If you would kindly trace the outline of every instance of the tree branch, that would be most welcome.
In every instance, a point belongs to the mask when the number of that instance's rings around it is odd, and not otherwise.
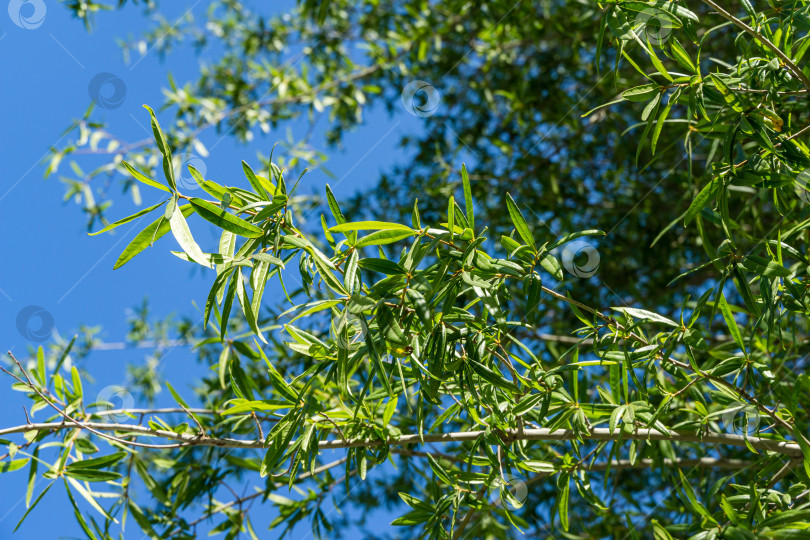
[[[744,22],[725,10],[712,0],[700,0],[705,4],[716,10],[718,14],[730,21],[770,49],[784,64],[791,73],[798,78],[807,89],[810,90],[810,80],[794,62],[782,51],[773,43]]]

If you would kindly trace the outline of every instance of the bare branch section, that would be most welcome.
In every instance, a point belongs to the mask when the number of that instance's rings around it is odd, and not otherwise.
[[[560,441],[585,440],[607,441],[624,440],[649,440],[745,447],[749,445],[758,450],[774,452],[797,458],[802,456],[801,447],[796,443],[751,436],[747,437],[733,434],[707,433],[697,434],[659,431],[654,429],[638,429],[631,433],[623,433],[618,430],[612,431],[606,428],[593,428],[589,431],[578,433],[572,430],[552,430],[541,428],[505,431],[504,436],[507,440]],[[37,431],[57,431],[67,429],[82,429],[92,431],[110,431],[129,436],[151,436],[179,442],[181,446],[209,446],[246,449],[259,449],[268,448],[264,441],[211,437],[178,433],[135,425],[98,422],[83,422],[67,420],[63,422],[33,423],[0,430],[0,436]],[[405,446],[426,443],[448,443],[474,441],[486,432],[481,430],[424,435],[408,434],[386,440],[363,438],[325,440],[319,443],[319,449],[324,450],[365,447],[370,448],[385,446]],[[177,447],[177,443],[166,446]]]

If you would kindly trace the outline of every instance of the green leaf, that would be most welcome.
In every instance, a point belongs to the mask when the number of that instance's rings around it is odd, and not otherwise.
[[[339,295],[344,295],[348,296],[348,293],[332,271],[333,266],[330,268],[331,263],[321,254],[321,256],[313,255],[312,260],[318,270],[319,275],[328,286]]]
[[[231,276],[229,286],[223,300],[222,310],[220,322],[220,335],[222,340],[224,340],[227,332],[227,325],[235,296],[238,283],[241,279],[241,272],[238,268]]]
[[[486,366],[470,358],[469,363],[475,373],[485,381],[499,388],[516,394],[520,393],[520,389],[513,383],[505,378],[498,372],[492,370]]]
[[[389,397],[393,397],[393,393],[388,378],[386,371],[373,336],[365,317],[360,315],[358,319],[361,325],[362,333],[365,337],[365,342],[369,356],[371,358],[379,379],[383,383],[386,393]]]
[[[285,269],[284,261],[265,252],[260,252],[252,255],[251,258],[258,261],[268,263]]]
[[[268,261],[261,261],[255,265],[251,274],[251,285],[253,289],[253,294],[250,305],[251,312],[256,318],[260,318],[261,310],[261,302],[269,275],[269,267],[271,263]],[[284,268],[283,262],[279,260],[279,267]]]
[[[299,400],[297,393],[289,385],[268,358],[262,349],[257,344],[257,348],[268,369],[269,379],[270,383],[279,394],[290,403],[295,403]]]
[[[728,303],[723,293],[721,291],[718,301],[721,312],[729,329],[729,331],[734,340],[743,352],[746,350],[744,342],[741,333]]]
[[[653,83],[648,83],[623,91],[621,95],[624,99],[634,102],[640,102],[647,101],[660,93],[660,85]]]
[[[569,527],[569,517],[568,512],[570,493],[570,477],[568,474],[559,476],[557,484],[558,487],[557,504],[561,525],[564,531],[568,531]]]
[[[671,96],[668,102],[659,115],[654,126],[651,142],[651,152],[654,156],[659,137],[665,124],[668,115],[671,109],[674,104],[674,100]]]
[[[408,226],[396,223],[392,223],[376,221],[361,221],[357,222],[339,224],[330,228],[329,231],[335,233],[339,233],[362,230],[389,230],[408,231],[412,233],[416,232]]]
[[[193,238],[190,230],[183,214],[177,207],[172,214],[169,223],[173,235],[184,252],[190,256],[197,263],[210,268],[211,265],[208,259]]]
[[[154,241],[159,239],[167,233],[170,229],[170,222],[163,216],[148,226],[135,237],[127,246],[117,260],[113,268],[115,269],[119,268],[128,262],[146,248],[152,245]],[[194,211],[191,205],[178,206],[183,216],[190,216]]]
[[[555,472],[556,468],[554,464],[550,462],[543,461],[537,460],[524,460],[526,461],[516,462],[517,466],[525,470],[533,472],[550,474]],[[543,397],[541,394],[539,397]]]
[[[97,538],[90,529],[87,524],[86,521],[81,513],[70,489],[71,481],[70,484],[68,478],[64,477],[63,479],[65,484],[66,491],[69,499],[74,509],[74,514],[77,520],[88,538],[92,540],[97,540]]]
[[[721,186],[723,181],[721,177],[715,177],[703,188],[692,202],[684,216],[684,224],[688,225],[701,211],[714,197],[716,192]]]
[[[389,399],[384,410],[383,417],[383,425],[387,426],[390,422],[397,409],[398,398],[399,397],[395,396]]]
[[[475,231],[474,220],[474,209],[469,178],[465,163],[462,166],[462,179],[465,201],[465,207],[468,224],[471,230]]]
[[[89,236],[94,236],[106,232],[126,223],[130,222],[158,208],[168,201],[163,201],[159,203],[144,209],[130,216],[121,219],[108,225],[102,229],[96,232],[92,233],[88,233]]]
[[[31,466],[29,469],[29,475],[26,493],[26,507],[30,509],[31,498],[36,484],[37,476],[39,450],[39,446],[33,450]],[[86,441],[87,439],[78,438],[77,441]]]
[[[154,539],[160,537],[154,530],[148,518],[138,506],[135,502],[130,499],[128,501],[128,508],[130,513],[146,535]]]
[[[264,234],[263,230],[255,225],[216,206],[207,201],[197,198],[190,198],[189,201],[198,215],[221,228],[229,231],[244,237],[253,238],[259,238]]]
[[[702,503],[698,501],[693,489],[681,470],[679,468],[678,472],[680,479],[680,483],[687,498],[689,504],[693,510],[701,515],[711,523],[716,525],[717,523],[710,513]]]
[[[349,293],[350,294],[354,293],[354,288],[356,281],[359,257],[357,250],[353,250],[346,262],[344,277],[344,285]]]
[[[122,163],[126,169],[134,178],[143,183],[152,187],[159,189],[168,193],[172,192],[169,188],[148,177],[136,169],[126,161],[122,161]]]
[[[448,208],[447,213],[448,225],[447,227],[450,233],[450,241],[453,242],[454,230],[455,204],[454,197],[451,195],[448,202]]]
[[[412,236],[416,233],[409,229],[407,230],[383,230],[372,233],[364,237],[359,238],[354,246],[358,248],[374,245],[386,245]]]
[[[237,270],[237,266],[226,267],[222,272],[218,274],[211,288],[205,304],[204,313],[204,326],[207,326],[210,316],[211,311],[217,300],[220,292],[223,288],[230,275]]]
[[[564,279],[563,269],[558,259],[554,256],[546,252],[541,258],[540,261],[541,266],[554,277],[557,281],[563,281]]]
[[[80,375],[75,365],[71,367],[71,374],[73,385],[73,390],[76,396],[80,399],[83,395],[83,389]]]
[[[727,104],[734,110],[740,113],[745,112],[741,102],[734,92],[724,81],[714,74],[710,73],[710,77],[715,86],[722,96]]]
[[[529,245],[536,250],[535,242],[527,223],[524,218],[522,213],[514,201],[511,195],[508,192],[506,201],[509,214],[514,225],[518,233],[525,243]]]
[[[765,259],[761,257],[751,255],[744,258],[741,264],[743,268],[759,275],[774,278],[789,278],[792,274],[789,270],[780,264],[772,260]]]
[[[672,320],[655,313],[641,309],[625,307],[612,307],[611,309],[624,313],[629,316],[642,320],[647,320],[666,324],[675,327],[679,327],[679,324]]]
[[[697,69],[688,54],[673,35],[670,45],[670,48],[674,58],[677,62],[691,73],[693,74],[697,74]]]
[[[68,465],[66,469],[98,469],[111,466],[119,462],[125,457],[129,455],[127,452],[119,452],[96,458],[88,459],[74,462]]]
[[[357,261],[357,265],[361,268],[364,268],[373,272],[377,272],[391,276],[399,274],[407,274],[404,268],[393,261],[389,261],[388,259],[361,259]]]
[[[622,41],[630,41],[636,37],[634,32],[628,22],[626,17],[619,7],[614,5],[607,13],[607,22],[612,34],[618,39]]]
[[[546,247],[546,251],[550,251],[559,246],[581,237],[588,236],[605,236],[606,234],[604,231],[595,229],[589,229],[565,235],[561,237],[556,241]]]
[[[655,540],[674,540],[670,533],[656,520],[652,519],[651,521],[653,530],[653,535]]]
[[[0,461],[0,473],[9,472],[15,471],[20,469],[26,465],[30,461],[29,457],[24,459],[16,459],[8,461]]]
[[[272,196],[268,194],[260,180],[255,174],[251,167],[243,160],[242,163],[243,170],[247,179],[257,194],[261,197],[266,200],[272,200]]]
[[[52,481],[40,494],[34,501],[33,505],[30,505],[19,521],[15,527],[13,532],[16,532],[17,530],[29,514],[38,504],[44,496],[54,484]]]
[[[173,168],[171,149],[155,115],[153,110],[149,106],[144,105],[150,114],[153,133],[159,150],[163,156],[163,168],[166,179],[171,190],[175,192],[177,191]]]
[[[73,469],[69,467],[64,470],[64,475],[79,480],[89,482],[105,482],[117,480],[123,477],[121,474],[116,472],[81,468]]]

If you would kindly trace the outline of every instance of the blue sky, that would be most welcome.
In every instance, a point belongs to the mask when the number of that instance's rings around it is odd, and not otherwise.
[[[181,47],[164,62],[152,50],[139,60],[124,64],[116,39],[137,36],[151,24],[136,6],[98,15],[95,30],[90,34],[61,4],[49,1],[40,26],[28,30],[20,27],[2,10],[0,14],[0,71],[6,75],[0,89],[3,141],[0,147],[0,216],[3,259],[0,269],[0,347],[24,355],[33,342],[17,331],[17,315],[29,306],[40,306],[53,318],[55,334],[70,337],[81,325],[102,325],[105,342],[125,341],[127,312],[148,296],[154,317],[162,317],[172,313],[194,317],[210,286],[211,275],[190,272],[191,266],[170,254],[169,249],[178,249],[170,235],[123,268],[112,272],[113,263],[127,242],[149,222],[143,221],[118,229],[115,234],[87,237],[85,217],[72,201],[63,201],[64,189],[56,174],[45,180],[43,159],[51,146],[62,146],[76,134],[63,131],[90,106],[89,86],[97,75],[110,72],[122,80],[126,91],[121,107],[100,111],[114,132],[131,141],[147,136],[148,116],[141,104],[160,105],[169,71],[179,85],[195,79],[201,58]],[[392,116],[379,110],[366,116],[366,124],[345,138],[345,152],[329,152],[328,168],[337,178],[331,179],[317,170],[305,176],[302,192],[321,191],[325,181],[345,195],[372,184],[382,169],[406,158],[395,145],[402,134],[420,129],[422,120],[403,111]],[[293,124],[257,140],[248,148],[210,132],[202,135],[203,143],[216,149],[204,160],[209,177],[235,182],[242,177],[240,160],[255,161],[256,151],[267,153],[274,142],[285,139],[287,127],[300,134],[307,126]],[[63,489],[56,485],[17,533],[16,538],[82,537]],[[97,379],[84,394],[93,396],[108,385],[124,383],[126,362],[142,362],[148,350],[94,352],[84,365]],[[0,538],[8,538],[25,509],[22,499],[28,475],[22,471],[0,476]],[[201,372],[188,348],[176,348],[161,362],[160,372],[180,389],[188,389]],[[0,385],[0,404],[5,412],[3,426],[24,424],[23,399],[10,389],[10,379]],[[202,17],[207,2],[162,2],[161,14],[172,21],[188,10]],[[137,208],[114,188],[114,205],[107,214],[112,220],[132,213]],[[215,241],[198,220],[191,225],[204,249]],[[144,189],[144,205],[158,201],[157,196]],[[158,405],[174,405],[165,391],[158,397]],[[139,538],[132,522],[125,537]],[[293,2],[273,3],[273,9],[286,9]],[[22,15],[31,18],[35,13],[30,4]],[[66,163],[58,173],[71,175]],[[256,527],[267,525],[268,515]]]

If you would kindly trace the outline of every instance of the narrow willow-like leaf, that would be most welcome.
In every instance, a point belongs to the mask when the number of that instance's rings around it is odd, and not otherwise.
[[[559,246],[581,237],[588,236],[605,236],[606,234],[603,230],[591,229],[589,230],[585,230],[565,235],[561,237],[556,241],[550,244],[546,247],[546,251],[550,251]]]
[[[186,253],[197,263],[210,268],[211,264],[194,239],[183,214],[177,207],[169,220],[171,230],[173,235],[185,253]]]
[[[167,140],[161,128],[154,112],[148,105],[144,105],[150,114],[153,133],[159,150],[163,156],[163,167],[165,176],[171,190],[176,192],[177,188],[175,180],[172,159],[172,152]]]
[[[403,224],[374,221],[358,221],[360,222],[345,223],[334,226],[329,229],[330,232],[337,233],[362,230],[389,230],[408,231],[412,233],[416,232],[411,228]]]
[[[34,503],[30,505],[17,524],[12,532],[16,532],[33,509],[38,505],[41,500],[53,485],[55,482],[51,482],[38,496],[34,501]]]
[[[632,317],[642,320],[648,320],[665,324],[675,327],[679,327],[679,324],[672,320],[655,313],[646,310],[626,307],[612,307],[611,309],[624,313]]]
[[[313,255],[312,259],[318,269],[319,274],[328,286],[339,295],[348,295],[348,293],[343,286],[343,284],[336,278],[329,265],[328,261],[323,258],[316,255]]]
[[[673,55],[677,62],[691,73],[696,75],[697,71],[695,65],[685,50],[674,36],[670,43],[670,48]]]
[[[506,201],[509,214],[518,233],[525,243],[529,245],[536,250],[536,245],[532,233],[525,220],[521,211],[509,193],[507,193]]]
[[[154,241],[159,239],[167,233],[170,229],[170,222],[163,216],[148,226],[135,237],[127,246],[117,260],[113,268],[115,269],[119,268],[128,262],[146,248],[152,245]],[[183,216],[188,216],[192,214],[194,210],[190,204],[178,207]]]
[[[475,232],[474,219],[474,207],[469,177],[465,164],[462,164],[462,179],[465,202],[466,215],[469,227]]]
[[[150,186],[166,192],[171,193],[170,189],[145,175],[136,169],[126,161],[122,161],[122,163],[126,169],[134,178],[143,183]]]
[[[563,270],[558,258],[546,252],[541,258],[539,262],[544,269],[551,274],[553,278],[561,282],[564,278]]]
[[[16,459],[8,461],[0,461],[0,473],[16,471],[26,466],[30,460],[27,458],[23,459]]]
[[[265,252],[259,252],[251,256],[251,258],[262,262],[266,262],[285,269],[284,261]]]
[[[722,291],[718,299],[719,307],[728,327],[730,334],[742,351],[745,351],[745,345],[739,328],[728,303]]]
[[[356,241],[355,248],[360,248],[373,245],[385,245],[413,236],[414,232],[411,230],[382,230],[360,238]]]
[[[204,200],[196,198],[190,198],[189,202],[193,205],[196,212],[201,217],[223,229],[247,238],[258,238],[265,234],[263,230],[255,225],[216,206]]]
[[[253,313],[257,318],[260,316],[261,306],[261,301],[264,293],[267,280],[269,276],[269,270],[271,262],[263,260],[254,266],[250,281],[254,292],[251,301],[251,309]],[[280,266],[283,266],[283,262],[279,260]]]
[[[267,193],[257,176],[249,165],[244,161],[242,161],[242,166],[246,177],[256,193],[266,200],[272,200],[272,196]]]
[[[228,288],[223,301],[220,323],[220,335],[222,340],[224,340],[227,333],[227,326],[236,292],[237,287],[241,277],[241,272],[238,268],[231,276]]]
[[[660,92],[660,86],[653,83],[648,83],[623,91],[621,95],[627,100],[635,102],[643,102],[650,99]]]
[[[687,225],[692,221],[709,202],[714,197],[717,190],[719,189],[723,182],[722,177],[715,177],[703,188],[692,202],[684,216],[684,224]]]
[[[376,272],[389,275],[406,274],[406,270],[396,262],[385,259],[371,258],[358,259],[358,265],[362,268]]]
[[[118,452],[97,458],[86,459],[73,462],[67,467],[73,469],[78,469],[82,468],[87,469],[99,469],[111,466],[120,461],[129,454],[125,452]]]
[[[267,344],[267,341],[258,325],[257,313],[253,309],[252,303],[249,299],[246,286],[244,283],[244,279],[240,271],[238,275],[237,294],[240,306],[250,329],[263,343]]]
[[[211,311],[216,303],[222,301],[222,297],[224,293],[224,285],[233,272],[237,270],[239,267],[231,266],[225,268],[217,277],[214,282],[207,298],[204,310],[204,326],[207,326]]]
[[[110,224],[98,231],[93,233],[88,233],[89,236],[94,236],[108,231],[130,222],[160,207],[168,201],[163,201],[159,203],[144,209],[134,214]]]
[[[344,277],[344,285],[350,294],[354,293],[354,289],[357,273],[359,256],[357,250],[353,250],[346,262]]]
[[[657,118],[653,131],[651,142],[651,153],[655,155],[658,140],[665,124],[671,108],[674,102],[671,96],[670,99]]]

